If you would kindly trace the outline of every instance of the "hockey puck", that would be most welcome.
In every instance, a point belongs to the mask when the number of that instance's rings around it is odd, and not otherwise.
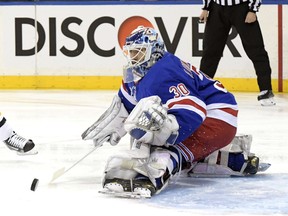
[[[37,188],[39,181],[39,180],[35,178],[36,179],[33,179],[30,189],[33,191],[35,191]]]

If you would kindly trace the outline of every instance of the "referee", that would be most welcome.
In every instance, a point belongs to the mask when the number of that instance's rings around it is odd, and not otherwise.
[[[212,78],[214,77],[220,60],[223,54],[223,51],[232,26],[234,26],[239,34],[245,51],[250,60],[252,61],[256,72],[258,85],[260,92],[258,99],[263,106],[275,105],[274,96],[272,91],[271,76],[271,69],[268,55],[265,49],[263,38],[259,23],[257,19],[256,11],[257,13],[261,4],[261,0],[203,0],[203,5],[202,12],[200,15],[200,21],[206,23],[203,42],[203,53],[200,65],[200,70],[202,71]]]

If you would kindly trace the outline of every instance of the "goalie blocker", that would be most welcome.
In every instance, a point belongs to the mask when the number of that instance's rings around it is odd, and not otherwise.
[[[124,128],[124,125],[123,127],[125,121],[128,116],[128,112],[127,112],[118,95],[115,95],[112,102],[110,106],[99,118],[99,119],[83,132],[81,136],[83,140],[93,140],[94,145],[97,145],[99,143],[103,143],[102,140],[103,140],[107,137],[109,137],[108,142],[112,145],[117,145],[122,137],[127,133]]]

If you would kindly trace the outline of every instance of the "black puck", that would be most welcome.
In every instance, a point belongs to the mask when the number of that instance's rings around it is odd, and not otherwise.
[[[33,191],[35,191],[37,188],[39,181],[36,177],[35,179],[33,179],[30,189]]]

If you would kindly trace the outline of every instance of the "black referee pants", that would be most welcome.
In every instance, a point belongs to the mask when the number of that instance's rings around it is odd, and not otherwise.
[[[232,26],[235,27],[241,39],[243,47],[248,57],[253,63],[256,72],[258,84],[260,91],[272,89],[271,80],[271,69],[268,55],[265,49],[261,30],[258,21],[251,23],[245,23],[246,16],[249,10],[248,3],[244,3],[233,6],[221,6],[212,1],[211,2],[211,7],[205,29],[203,44],[203,53],[200,65],[200,70],[207,74],[209,76],[213,78],[216,72],[218,65],[223,53],[228,36]]]

